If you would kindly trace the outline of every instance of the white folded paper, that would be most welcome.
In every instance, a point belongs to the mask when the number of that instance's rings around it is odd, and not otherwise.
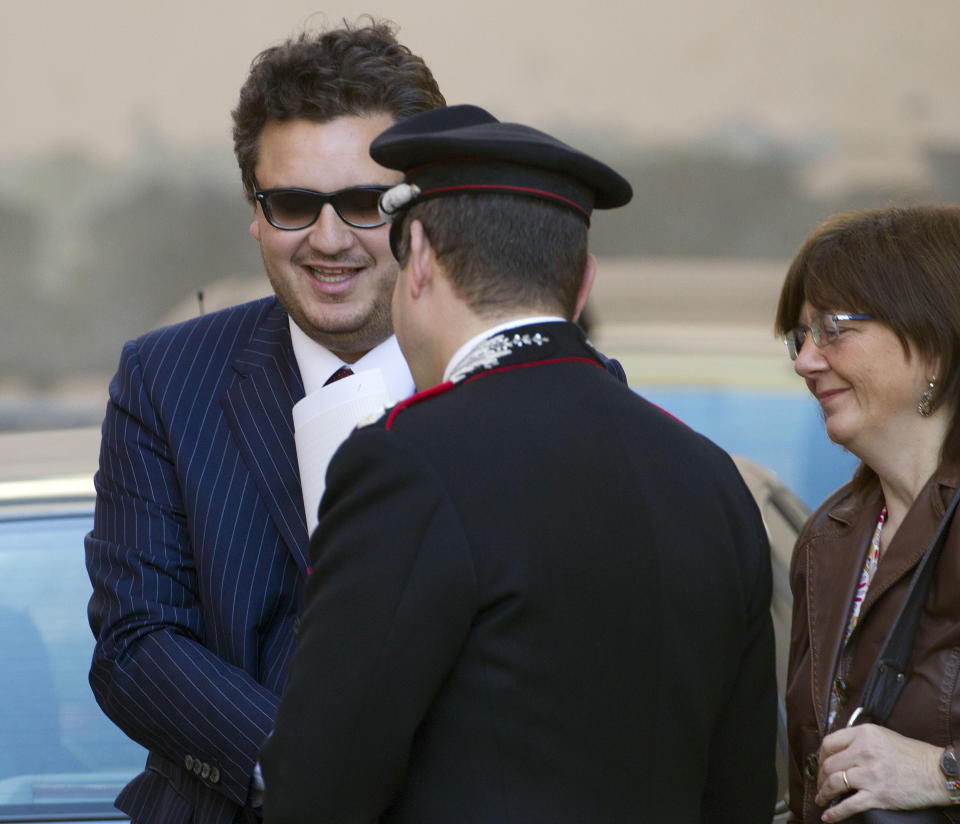
[[[319,502],[324,491],[327,466],[337,449],[359,423],[382,411],[390,401],[381,370],[376,368],[354,374],[323,387],[300,400],[292,409],[296,446],[308,531],[311,535],[317,526]]]

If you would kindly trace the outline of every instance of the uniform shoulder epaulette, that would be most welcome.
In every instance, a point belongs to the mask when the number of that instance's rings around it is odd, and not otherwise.
[[[387,430],[391,429],[395,419],[399,412],[423,401],[451,390],[455,384],[449,380],[417,393],[395,405],[390,412],[385,425]]]
[[[357,430],[373,425],[383,418],[388,411],[394,407],[384,405],[379,407],[373,412],[359,420],[356,425]]]

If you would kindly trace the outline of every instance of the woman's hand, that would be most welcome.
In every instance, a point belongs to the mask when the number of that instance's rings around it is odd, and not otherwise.
[[[825,738],[821,746],[816,803],[823,808],[836,799],[844,799],[827,809],[822,818],[826,822],[841,822],[854,814],[871,808],[904,809],[949,805],[950,800],[939,764],[942,748],[901,735],[871,723],[835,731]]]

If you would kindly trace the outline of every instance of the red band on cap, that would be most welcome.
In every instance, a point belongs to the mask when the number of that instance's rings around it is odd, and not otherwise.
[[[573,201],[548,191],[526,187],[512,186],[496,184],[466,184],[454,186],[421,190],[420,198],[429,195],[463,191],[489,190],[519,193],[538,196],[559,201],[575,209],[583,214],[589,219],[589,212],[581,206]]]

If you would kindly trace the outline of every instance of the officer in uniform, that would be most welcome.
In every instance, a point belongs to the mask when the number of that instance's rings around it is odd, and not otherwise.
[[[769,822],[774,802],[775,690],[768,545],[755,504],[727,454],[610,376],[573,320],[586,300],[596,267],[586,248],[590,210],[620,206],[631,198],[630,185],[609,167],[537,130],[500,121],[471,105],[418,114],[375,138],[370,153],[379,164],[405,172],[405,182],[385,193],[380,205],[391,217],[391,246],[402,267],[392,299],[395,330],[420,392],[353,433],[331,461],[317,529],[311,540],[305,611],[288,687],[263,754],[266,823],[339,822],[577,824],[605,822]]]

